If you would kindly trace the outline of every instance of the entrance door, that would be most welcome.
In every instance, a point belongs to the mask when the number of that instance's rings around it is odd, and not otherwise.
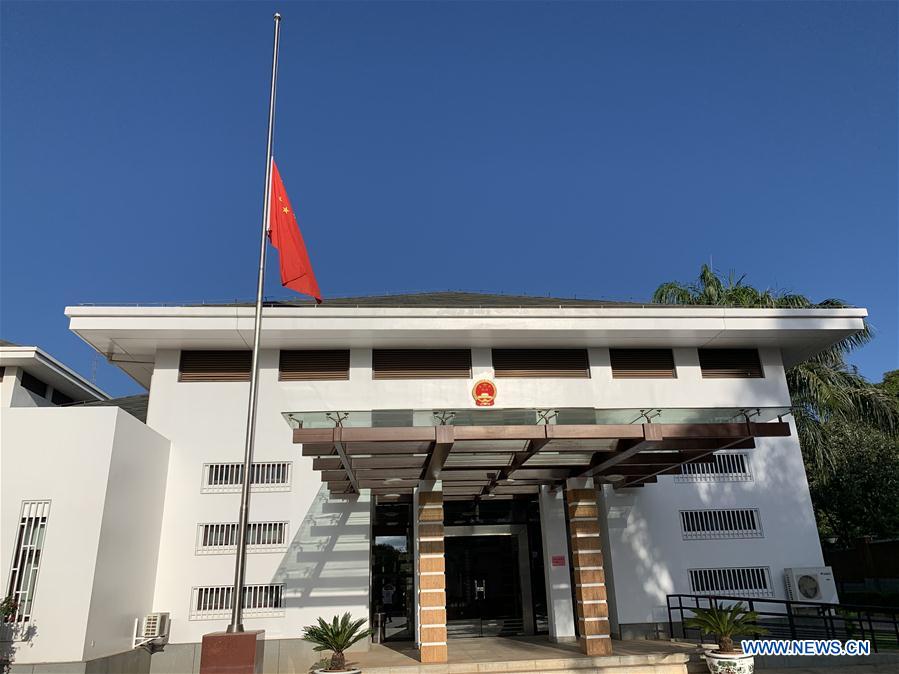
[[[447,612],[448,637],[495,636],[508,636],[533,633],[533,620],[526,534],[522,536],[516,526],[447,527],[445,541]]]

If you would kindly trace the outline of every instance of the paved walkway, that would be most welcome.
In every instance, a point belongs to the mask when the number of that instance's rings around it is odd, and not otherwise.
[[[516,662],[545,660],[550,661],[586,657],[576,643],[552,643],[544,636],[531,637],[492,637],[451,639],[448,643],[449,664],[460,664]],[[353,664],[365,670],[420,665],[417,651],[412,642],[389,642],[385,644],[374,644],[367,653],[354,654]],[[675,654],[688,654],[697,650],[694,645],[642,640],[626,641],[613,640],[613,657],[642,656],[657,658]]]

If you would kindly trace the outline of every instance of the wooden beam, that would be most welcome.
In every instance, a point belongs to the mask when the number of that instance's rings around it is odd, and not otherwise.
[[[339,456],[335,456],[333,457],[319,457],[313,459],[313,470],[320,471],[332,471],[339,470],[343,467]]]
[[[647,423],[642,425],[643,439],[635,442],[628,447],[618,451],[612,456],[591,467],[578,476],[583,478],[591,477],[600,473],[607,472],[609,468],[623,462],[642,451],[653,447],[664,439],[660,424],[655,424]]]
[[[421,471],[421,467],[413,467],[411,468],[394,468],[387,470],[387,477],[392,477],[410,479],[420,479]],[[356,469],[356,474],[359,479],[383,479],[385,476],[385,469]]]
[[[547,438],[572,439],[599,439],[644,440],[640,424],[595,424],[591,425],[531,425],[509,426],[454,426],[455,440],[537,440]],[[714,424],[695,423],[679,424],[652,424],[660,429],[661,435],[667,439],[735,438],[756,437],[785,437],[790,435],[789,424],[783,422],[753,423],[738,422]],[[436,441],[436,427],[341,428],[345,442],[391,442]],[[333,440],[333,429],[300,428],[293,431],[294,443],[327,444]]]
[[[364,457],[351,457],[351,462],[354,469],[380,469],[403,468],[410,468],[421,467],[424,461],[424,456],[409,455],[407,456],[386,456]]]
[[[747,443],[749,443],[749,448],[755,448],[754,438],[750,437],[732,441],[714,449],[705,452],[705,453],[691,459],[688,459],[676,465],[670,466],[668,470],[661,470],[651,473],[642,480],[644,482],[656,482],[656,476],[664,474],[676,474],[679,470],[681,465],[687,463],[698,462],[706,456],[712,455],[715,451],[719,451],[725,449],[733,449],[737,447],[745,448]]]
[[[422,480],[439,480],[446,461],[452,449],[454,442],[454,426],[443,425],[435,427],[435,441],[431,450],[421,477]]]
[[[624,461],[621,465],[634,466],[667,466],[676,465],[686,461],[702,458],[708,454],[708,450],[686,451],[656,452],[648,449],[648,451],[635,455]]]
[[[311,457],[336,455],[336,450],[334,449],[333,442],[326,443],[303,443],[301,453],[302,456],[311,456]]]

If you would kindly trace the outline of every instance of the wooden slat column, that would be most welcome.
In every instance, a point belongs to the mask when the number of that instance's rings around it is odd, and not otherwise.
[[[579,644],[586,655],[612,655],[608,608],[600,533],[600,524],[596,493],[592,480],[573,479],[566,482],[566,493],[568,505],[568,518],[571,541],[573,576],[575,585],[576,613],[578,624]]]
[[[418,489],[416,493],[417,545],[418,625],[420,657],[422,663],[446,663],[448,657],[447,642],[443,507],[443,491]]]

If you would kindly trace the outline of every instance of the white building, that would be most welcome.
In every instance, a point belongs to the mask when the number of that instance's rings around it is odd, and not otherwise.
[[[680,307],[453,293],[331,300],[320,306],[280,304],[264,309],[258,425],[251,506],[245,625],[266,631],[265,671],[305,671],[316,658],[298,635],[319,616],[387,614],[386,637],[418,641],[424,662],[445,659],[446,641],[458,635],[548,632],[554,640],[578,639],[587,653],[606,653],[613,636],[654,635],[666,619],[666,596],[675,593],[784,597],[783,569],[823,564],[800,451],[790,416],[784,369],[862,328],[864,309],[793,310]],[[88,405],[24,410],[8,392],[9,367],[2,387],[2,557],[9,590],[18,591],[15,560],[23,557],[20,527],[40,524],[39,569],[27,590],[28,613],[15,640],[15,666],[25,673],[33,663],[83,663],[130,650],[134,619],[154,610],[171,614],[169,642],[164,651],[128,665],[160,672],[197,671],[200,639],[228,623],[247,404],[253,307],[232,305],[184,307],[69,307],[70,329],[150,391],[144,424],[118,407]]]

